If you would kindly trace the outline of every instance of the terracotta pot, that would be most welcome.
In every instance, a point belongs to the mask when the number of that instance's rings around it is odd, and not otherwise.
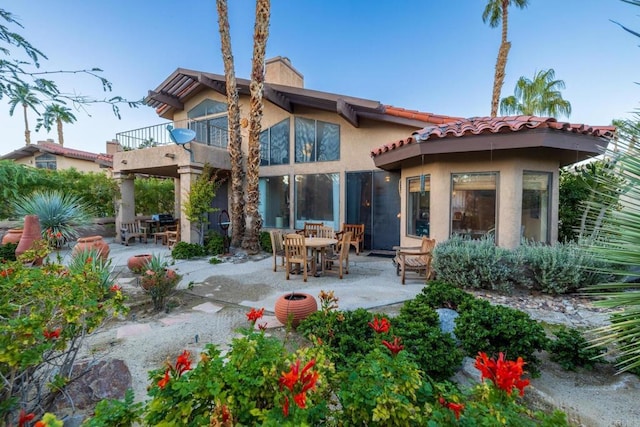
[[[89,250],[94,250],[98,251],[99,255],[105,262],[108,258],[110,251],[109,245],[103,240],[102,236],[91,236],[89,237],[79,238],[73,250],[73,255],[75,255],[82,251]]]
[[[13,229],[9,229],[5,234],[2,239],[2,245],[4,245],[8,243],[15,243],[15,244],[19,243],[21,237],[23,233],[23,229],[21,228],[17,228]]]
[[[42,239],[41,230],[39,219],[38,215],[26,215],[24,219],[23,233],[19,241],[15,251],[16,257],[23,254],[26,251],[32,248],[33,242]]]
[[[135,255],[129,258],[127,262],[127,265],[130,270],[135,273],[140,273],[146,266],[151,260],[152,256],[151,254],[142,254],[138,255]]]
[[[316,300],[312,295],[304,293],[288,293],[281,296],[275,301],[275,316],[280,322],[286,325],[290,318],[291,320],[291,326],[295,328],[298,326],[301,321],[318,309]]]

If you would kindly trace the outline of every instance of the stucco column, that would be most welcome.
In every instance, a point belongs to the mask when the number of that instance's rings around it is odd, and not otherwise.
[[[521,235],[522,211],[522,168],[514,166],[503,168],[500,173],[499,181],[498,210],[499,208],[497,235],[499,246],[511,249],[518,247],[520,243]]]
[[[179,201],[179,206],[175,209],[180,212],[181,241],[192,243],[198,243],[199,235],[195,224],[192,224],[186,217],[183,210],[183,203],[188,200],[192,184],[198,177],[202,173],[202,169],[197,169],[190,166],[182,166],[178,168],[179,178],[176,183],[179,187],[179,191],[176,191],[177,196],[176,197]]]
[[[115,171],[113,178],[119,183],[120,193],[120,198],[116,203],[117,209],[115,225],[116,227],[116,241],[121,242],[120,227],[121,223],[130,222],[135,221],[135,205],[134,182],[134,176],[130,174],[123,174]]]

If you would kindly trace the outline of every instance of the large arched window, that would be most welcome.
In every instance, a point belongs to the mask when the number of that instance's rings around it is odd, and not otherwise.
[[[206,99],[192,109],[188,111],[187,115],[190,120],[189,128],[196,132],[195,140],[201,143],[208,145],[222,147],[226,147],[228,142],[228,130],[227,105],[228,104],[210,99]]]

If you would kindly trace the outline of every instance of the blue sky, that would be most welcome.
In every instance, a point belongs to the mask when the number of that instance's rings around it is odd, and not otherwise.
[[[491,28],[480,19],[486,0],[421,1],[417,0],[381,1],[362,0],[272,0],[270,35],[266,57],[286,56],[305,77],[305,88],[376,100],[385,104],[439,114],[470,117],[489,115],[495,61],[500,40],[500,28]],[[113,94],[139,100],[179,67],[223,74],[215,0],[152,1],[99,0],[4,0],[1,7],[15,14],[25,28],[19,31],[50,58],[42,65],[45,70],[66,70],[99,67],[113,84]],[[532,77],[536,70],[552,68],[567,85],[562,96],[571,102],[573,111],[569,122],[608,126],[613,118],[623,118],[639,107],[640,40],[609,21],[615,20],[640,31],[640,8],[617,0],[532,0],[525,10],[510,8],[509,38],[512,43],[502,96],[511,95],[519,76]],[[153,109],[145,106],[133,110],[123,105],[121,121],[114,117],[109,106],[90,106],[89,115],[78,110],[76,124],[65,126],[65,146],[96,152],[105,152],[105,142],[115,137],[115,133],[161,123]],[[231,32],[237,77],[247,78],[251,67],[254,1],[229,0]],[[10,117],[6,98],[0,101],[0,122],[3,129],[2,154],[24,146],[22,111],[18,110]],[[99,82],[78,75],[57,79],[64,91],[104,98]],[[56,131],[34,133],[36,115],[29,111],[33,141],[57,137]]]

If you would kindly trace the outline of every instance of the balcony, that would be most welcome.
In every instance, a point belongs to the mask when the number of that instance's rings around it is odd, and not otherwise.
[[[202,120],[188,120],[169,122],[143,128],[122,132],[116,134],[116,138],[125,150],[133,150],[143,148],[173,144],[168,130],[167,125],[171,124],[176,128],[188,128],[193,130],[197,133],[193,142],[223,148],[227,147],[228,139],[227,120],[226,116]]]

